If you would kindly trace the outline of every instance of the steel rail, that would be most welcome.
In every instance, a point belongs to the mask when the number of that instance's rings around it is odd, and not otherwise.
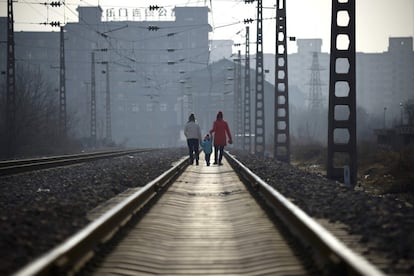
[[[118,157],[123,155],[132,154],[151,150],[153,149],[131,149],[127,150],[115,150],[76,154],[65,155],[55,156],[36,158],[13,160],[5,161],[0,161],[0,176],[13,174],[30,171],[74,164],[83,162],[88,161],[92,161],[100,159]]]
[[[89,156],[98,155],[107,152],[113,152],[117,150],[108,150],[107,151],[87,152],[60,155],[48,156],[40,157],[28,158],[20,159],[8,160],[4,160],[0,161],[0,167],[5,167],[15,165],[22,165],[32,163],[41,162],[46,161],[59,160],[81,156]],[[125,151],[123,150],[118,150],[119,151]]]
[[[242,178],[243,182],[263,196],[267,204],[271,206],[277,216],[282,220],[292,233],[307,246],[311,246],[314,252],[314,256],[320,267],[327,271],[329,275],[364,275],[368,276],[379,275],[386,275],[364,258],[354,252],[323,227],[290,201],[264,181],[231,155],[227,151],[225,154],[226,158],[236,172]]]
[[[18,276],[35,275],[57,275],[77,272],[80,267],[94,255],[94,250],[107,241],[131,218],[133,214],[147,208],[184,170],[188,165],[188,157],[181,159],[175,166],[124,200],[61,244],[47,253],[30,263],[14,274]],[[357,255],[329,232],[273,188],[265,182],[232,156],[226,153],[226,157],[228,161],[244,182],[258,194],[264,197],[266,202],[272,206],[276,214],[296,237],[313,249],[315,260],[329,275],[385,275],[361,256]]]
[[[150,205],[157,196],[166,190],[169,185],[181,174],[188,165],[188,157],[182,159],[170,169],[122,201],[81,230],[47,253],[30,263],[14,274],[16,276],[41,275],[55,275],[70,274],[75,272],[88,260],[94,255],[94,250],[111,237],[136,213]]]

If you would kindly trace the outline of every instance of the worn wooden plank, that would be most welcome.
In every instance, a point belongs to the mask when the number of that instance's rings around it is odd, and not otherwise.
[[[95,271],[95,275],[116,274],[132,275],[137,274],[198,275],[246,274],[253,275],[263,274],[280,275],[305,275],[306,271],[265,213],[250,195],[226,161],[223,166],[205,166],[201,161],[199,166],[189,166],[184,174],[180,176],[177,180],[130,233],[105,259],[101,266]]]

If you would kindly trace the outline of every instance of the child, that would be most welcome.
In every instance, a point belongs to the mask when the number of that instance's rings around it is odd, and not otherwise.
[[[205,158],[207,166],[210,166],[210,156],[212,152],[212,140],[209,134],[206,134],[206,135],[201,143],[201,145],[205,154]]]

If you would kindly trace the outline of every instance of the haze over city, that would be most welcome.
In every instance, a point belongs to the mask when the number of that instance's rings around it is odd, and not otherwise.
[[[112,112],[110,116],[103,96],[97,96],[96,134],[103,139],[110,126],[103,118],[111,118],[115,142],[138,146],[164,145],[180,143],[184,139],[181,127],[190,112],[199,112],[198,120],[204,129],[209,128],[217,108],[223,110],[233,125],[234,108],[233,95],[236,84],[234,72],[226,70],[234,65],[234,58],[240,50],[242,56],[246,50],[246,27],[250,25],[250,68],[255,71],[257,2],[247,3],[241,0],[119,1],[65,1],[26,1],[14,2],[14,21],[17,65],[32,71],[42,67],[42,74],[54,86],[58,86],[56,75],[59,62],[59,26],[64,26],[65,33],[67,103],[72,119],[77,123],[72,128],[76,136],[89,139],[92,119],[81,120],[90,116],[90,102],[91,78],[96,76],[96,91],[108,90],[113,94],[111,100]],[[359,116],[360,130],[359,135],[373,138],[373,129],[382,126],[390,126],[401,120],[402,105],[412,98],[413,81],[411,77],[414,66],[412,61],[414,20],[414,0],[396,0],[391,3],[386,0],[356,1],[356,32],[357,103],[368,116]],[[290,94],[289,108],[297,109],[292,115],[291,132],[297,136],[306,135],[325,143],[326,137],[329,72],[331,17],[331,0],[291,0],[286,2],[287,18],[287,36],[296,38],[287,40]],[[268,141],[272,140],[273,103],[275,79],[275,1],[263,0],[263,62],[265,73],[267,126]],[[164,128],[169,129],[171,141],[150,138],[157,132],[143,134],[137,131],[148,123],[149,117],[165,124]],[[103,81],[102,74],[91,74],[91,52],[96,55],[96,71],[107,72],[99,63],[108,62],[110,74],[109,81]],[[309,108],[324,109],[319,120],[307,115]],[[308,118],[318,122],[318,126],[309,127]],[[318,90],[316,98],[311,96],[313,88]],[[4,15],[6,5],[3,1],[1,11]],[[338,16],[338,24],[346,18]],[[317,104],[319,108],[312,107],[312,102]],[[169,123],[163,119],[168,114]],[[151,123],[147,128],[154,129]],[[318,69],[311,72],[311,67]]]
[[[70,22],[77,21],[76,6],[93,6],[100,5],[104,11],[102,20],[107,20],[105,10],[113,8],[118,9],[147,8],[151,5],[162,6],[169,10],[176,6],[202,6],[206,5],[210,6],[209,22],[213,28],[210,39],[230,39],[238,43],[243,42],[243,34],[238,32],[244,28],[243,20],[249,18],[256,19],[256,13],[255,4],[245,4],[243,0],[178,0],[174,1],[164,0],[147,0],[133,1],[129,0],[73,1],[66,1],[65,7],[52,7],[44,5],[44,1],[24,1],[14,2],[15,16],[15,30],[58,31],[58,28],[51,28],[37,23],[57,21],[64,22]],[[414,36],[414,0],[365,0],[356,2],[356,51],[361,52],[383,52],[387,50],[389,37]],[[323,38],[322,51],[329,52],[330,34],[331,0],[291,0],[286,3],[287,13],[287,35],[299,38]],[[266,36],[264,40],[264,52],[269,53],[274,52],[274,44],[275,23],[273,19],[275,15],[274,5],[276,1],[263,0],[264,11],[263,18],[265,18],[263,25]],[[6,1],[1,2],[0,16],[6,16]],[[291,43],[288,47],[288,53],[296,51],[296,46]],[[255,30],[251,28],[253,38]]]
[[[252,274],[281,275],[330,275],[353,273],[368,275],[414,275],[414,253],[414,0],[134,0],[67,0],[0,0],[0,256],[0,275],[137,274],[197,275]]]

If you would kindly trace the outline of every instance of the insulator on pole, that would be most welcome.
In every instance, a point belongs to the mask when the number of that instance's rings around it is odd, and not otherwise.
[[[161,8],[162,7],[160,7],[157,5],[150,5],[149,8],[150,11],[155,10],[157,10]]]
[[[61,2],[57,1],[52,1],[49,5],[53,7],[59,7],[63,4]]]
[[[160,28],[157,26],[150,25],[149,27],[148,25],[148,30],[151,31],[158,31]]]

